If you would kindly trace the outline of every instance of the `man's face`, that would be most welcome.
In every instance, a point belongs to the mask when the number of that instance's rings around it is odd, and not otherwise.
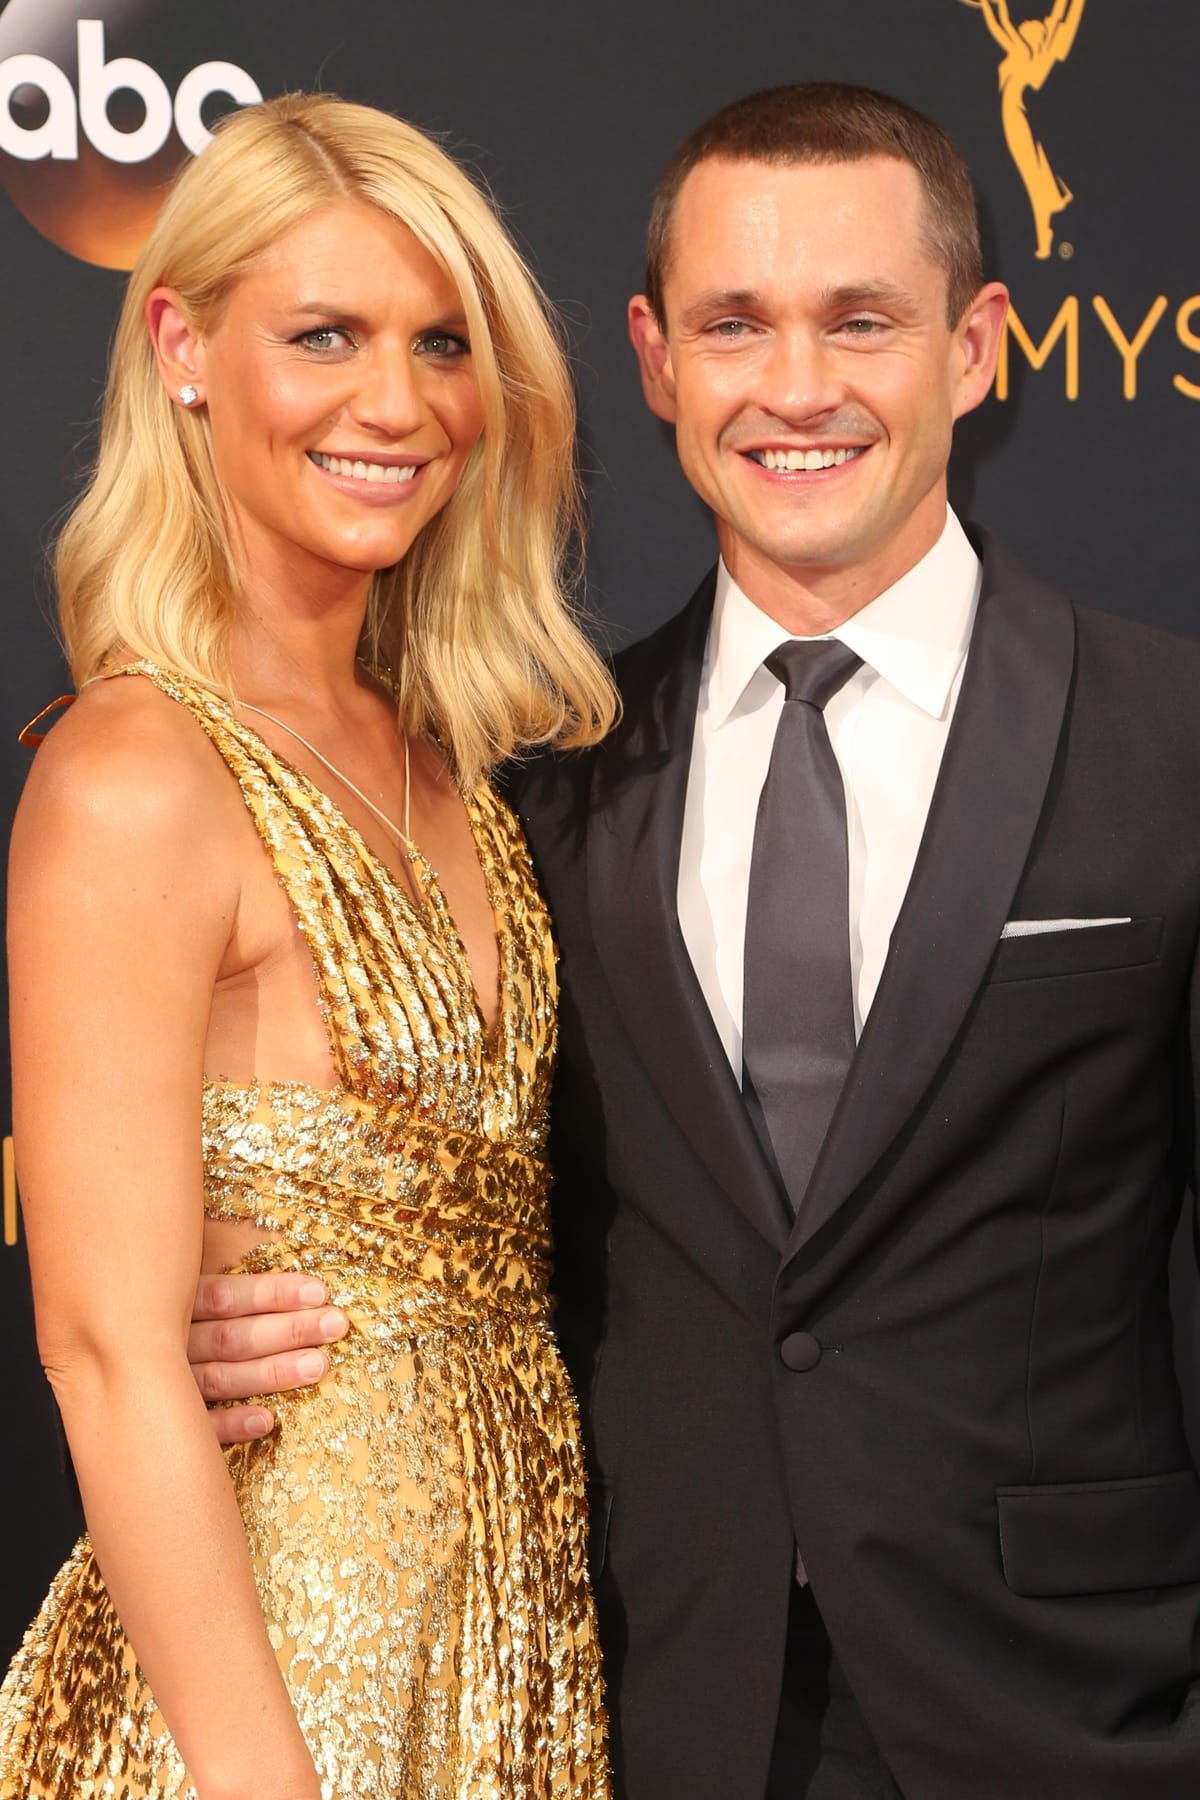
[[[790,166],[711,159],[696,166],[682,186],[673,217],[661,324],[641,295],[631,303],[630,324],[649,404],[675,427],[683,472],[716,516],[722,553],[738,585],[763,609],[790,622],[798,602],[849,615],[905,573],[936,541],[945,519],[945,475],[954,420],[981,400],[990,386],[1006,300],[1003,288],[986,287],[955,329],[947,323],[947,275],[925,244],[923,189],[913,167],[883,157],[848,163]]]

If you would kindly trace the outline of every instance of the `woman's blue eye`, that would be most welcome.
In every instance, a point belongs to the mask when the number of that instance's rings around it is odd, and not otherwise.
[[[352,342],[349,333],[341,327],[318,327],[303,333],[295,340],[300,344],[319,351],[324,351],[338,347],[339,342],[347,344]]]
[[[422,335],[418,340],[418,348],[435,357],[452,357],[469,354],[470,350],[470,343],[465,337],[455,333],[444,331],[434,331]]]

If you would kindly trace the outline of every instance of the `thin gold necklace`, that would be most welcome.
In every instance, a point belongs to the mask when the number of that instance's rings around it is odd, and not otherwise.
[[[296,729],[265,709],[244,701],[237,701],[242,710],[256,714],[270,721],[298,742],[349,791],[394,835],[414,852],[418,849],[410,834],[411,779],[409,739],[406,731],[402,731],[404,754],[404,828],[402,829],[377,805],[340,769]]]

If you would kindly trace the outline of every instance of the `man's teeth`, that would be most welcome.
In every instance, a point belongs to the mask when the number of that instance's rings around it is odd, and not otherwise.
[[[769,470],[776,472],[813,472],[840,465],[862,454],[863,447],[850,448],[797,450],[775,450],[751,451],[751,457]]]
[[[311,459],[322,469],[333,474],[358,480],[377,482],[397,483],[411,480],[415,475],[418,465],[383,465],[340,457],[336,457],[317,452],[310,452]]]

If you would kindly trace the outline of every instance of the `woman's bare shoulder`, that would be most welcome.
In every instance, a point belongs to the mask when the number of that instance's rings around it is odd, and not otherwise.
[[[222,761],[189,711],[143,678],[120,677],[89,684],[50,731],[33,759],[14,825],[14,855],[19,855],[27,838],[57,842],[65,850],[74,843],[93,849],[110,839],[117,847],[169,854],[203,852],[211,830],[227,830],[232,810],[240,811],[236,790]]]

